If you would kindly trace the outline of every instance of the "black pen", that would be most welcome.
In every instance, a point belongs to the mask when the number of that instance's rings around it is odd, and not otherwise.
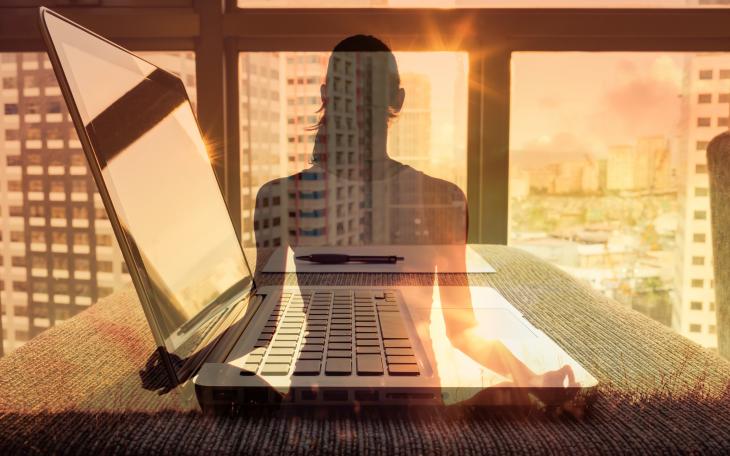
[[[394,264],[399,261],[403,261],[404,257],[392,255],[383,256],[373,255],[357,255],[335,254],[310,254],[312,255],[301,256],[297,256],[296,259],[306,261],[323,264],[340,264],[352,262],[375,264]]]

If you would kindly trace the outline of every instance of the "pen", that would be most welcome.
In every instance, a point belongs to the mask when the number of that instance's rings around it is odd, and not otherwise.
[[[301,256],[297,256],[296,259],[306,261],[323,264],[341,264],[350,262],[354,262],[376,264],[394,264],[399,261],[403,261],[404,257],[392,255],[383,256],[373,255],[357,255],[335,254],[310,254],[312,255]]]

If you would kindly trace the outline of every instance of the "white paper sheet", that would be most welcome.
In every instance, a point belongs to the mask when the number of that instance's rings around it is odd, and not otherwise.
[[[464,245],[412,245],[404,246],[389,245],[385,246],[338,246],[316,247],[298,247],[295,255],[300,256],[316,253],[332,253],[354,255],[397,255],[405,258],[395,264],[365,264],[361,263],[331,264],[320,264],[299,260],[295,260],[293,251],[288,247],[276,249],[263,269],[263,272],[286,272],[319,273],[347,272],[358,273],[427,273],[434,272],[434,258],[439,256],[447,258],[458,254],[458,249],[464,249]],[[466,264],[448,266],[454,269],[438,271],[444,273],[495,273],[495,269],[471,246],[466,246]]]

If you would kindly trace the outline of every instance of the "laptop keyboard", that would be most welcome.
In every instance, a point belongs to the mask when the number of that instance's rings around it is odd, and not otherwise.
[[[246,357],[242,375],[282,376],[291,374],[297,376],[314,376],[322,374],[329,376],[347,376],[351,375],[370,376],[416,376],[420,374],[415,355],[397,301],[395,291],[329,291],[328,290],[298,293],[285,292],[273,309],[251,352]]]

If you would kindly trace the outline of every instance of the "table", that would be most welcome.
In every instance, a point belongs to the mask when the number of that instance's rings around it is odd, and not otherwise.
[[[730,450],[730,363],[712,351],[704,349],[650,319],[602,295],[557,268],[523,251],[503,246],[479,246],[479,250],[498,271],[494,274],[441,274],[439,286],[472,284],[494,286],[536,326],[548,334],[601,382],[591,414],[579,420],[568,416],[512,415],[491,410],[374,410],[357,412],[352,410],[253,410],[239,417],[214,417],[201,414],[188,386],[158,395],[163,376],[144,376],[144,388],[140,374],[156,348],[134,290],[130,287],[103,299],[87,310],[45,332],[0,361],[0,450],[31,452],[64,451],[74,452],[195,453],[212,451],[258,453],[360,452],[419,453],[552,452],[591,453],[686,451],[721,453]],[[431,280],[428,274],[307,274],[298,276],[300,285],[424,285]],[[257,281],[264,286],[281,279],[278,274],[257,274]],[[293,283],[294,275],[286,275],[285,283]]]

